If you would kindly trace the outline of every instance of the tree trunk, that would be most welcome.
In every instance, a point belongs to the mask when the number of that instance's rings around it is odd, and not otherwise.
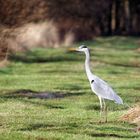
[[[126,34],[129,34],[130,32],[130,11],[129,4],[129,0],[124,0],[124,6],[125,20],[125,28]]]
[[[112,4],[111,15],[111,28],[112,34],[114,34],[116,27],[116,2],[117,1],[113,0]]]

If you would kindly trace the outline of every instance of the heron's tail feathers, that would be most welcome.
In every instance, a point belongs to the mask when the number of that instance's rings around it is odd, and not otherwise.
[[[120,96],[116,95],[114,100],[115,102],[115,103],[119,104],[123,104],[123,101]]]

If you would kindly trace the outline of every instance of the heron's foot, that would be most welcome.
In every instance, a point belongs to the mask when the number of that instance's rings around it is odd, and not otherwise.
[[[107,114],[108,110],[106,105],[104,111],[105,122],[106,124],[108,120],[107,119]]]
[[[100,120],[98,122],[99,124],[103,122],[104,121]]]
[[[102,118],[104,119],[101,120],[102,123],[107,123],[108,121],[106,116]]]
[[[103,123],[107,123],[107,119],[103,118],[105,117],[100,117],[99,121],[97,122],[101,124]]]
[[[105,114],[104,119],[104,123],[107,123],[108,122],[107,115],[108,114]]]
[[[101,123],[107,123],[108,122],[107,117],[108,116],[104,116],[100,117],[100,118],[98,122]]]
[[[98,123],[100,124],[107,123],[107,120],[99,120]]]
[[[104,106],[104,108],[101,108],[100,113],[100,118],[99,123],[107,123],[108,122],[107,119],[107,106]]]
[[[107,119],[107,117],[104,122],[107,123],[108,122]]]

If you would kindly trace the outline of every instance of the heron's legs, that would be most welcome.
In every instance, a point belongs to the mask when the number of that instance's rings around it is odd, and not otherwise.
[[[107,122],[107,107],[104,99],[99,96],[98,96],[100,103],[100,122],[102,122],[102,118],[104,115],[105,119],[105,122]]]
[[[102,119],[103,106],[102,102],[102,98],[99,96],[98,96],[100,103],[100,123]]]
[[[103,102],[104,107],[103,107],[105,118],[105,122],[107,122],[107,108],[104,98],[103,100],[102,98]]]

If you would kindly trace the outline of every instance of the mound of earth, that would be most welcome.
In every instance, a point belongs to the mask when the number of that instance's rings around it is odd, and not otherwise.
[[[121,115],[121,120],[131,122],[129,123],[133,123],[140,124],[140,105],[138,105],[134,106],[134,107],[129,109],[126,114],[125,113],[122,117]]]
[[[127,113],[122,116],[121,115],[121,120],[124,121],[126,121],[130,123],[133,123],[139,126],[136,128],[136,131],[140,131],[140,104],[138,104],[128,110]]]

